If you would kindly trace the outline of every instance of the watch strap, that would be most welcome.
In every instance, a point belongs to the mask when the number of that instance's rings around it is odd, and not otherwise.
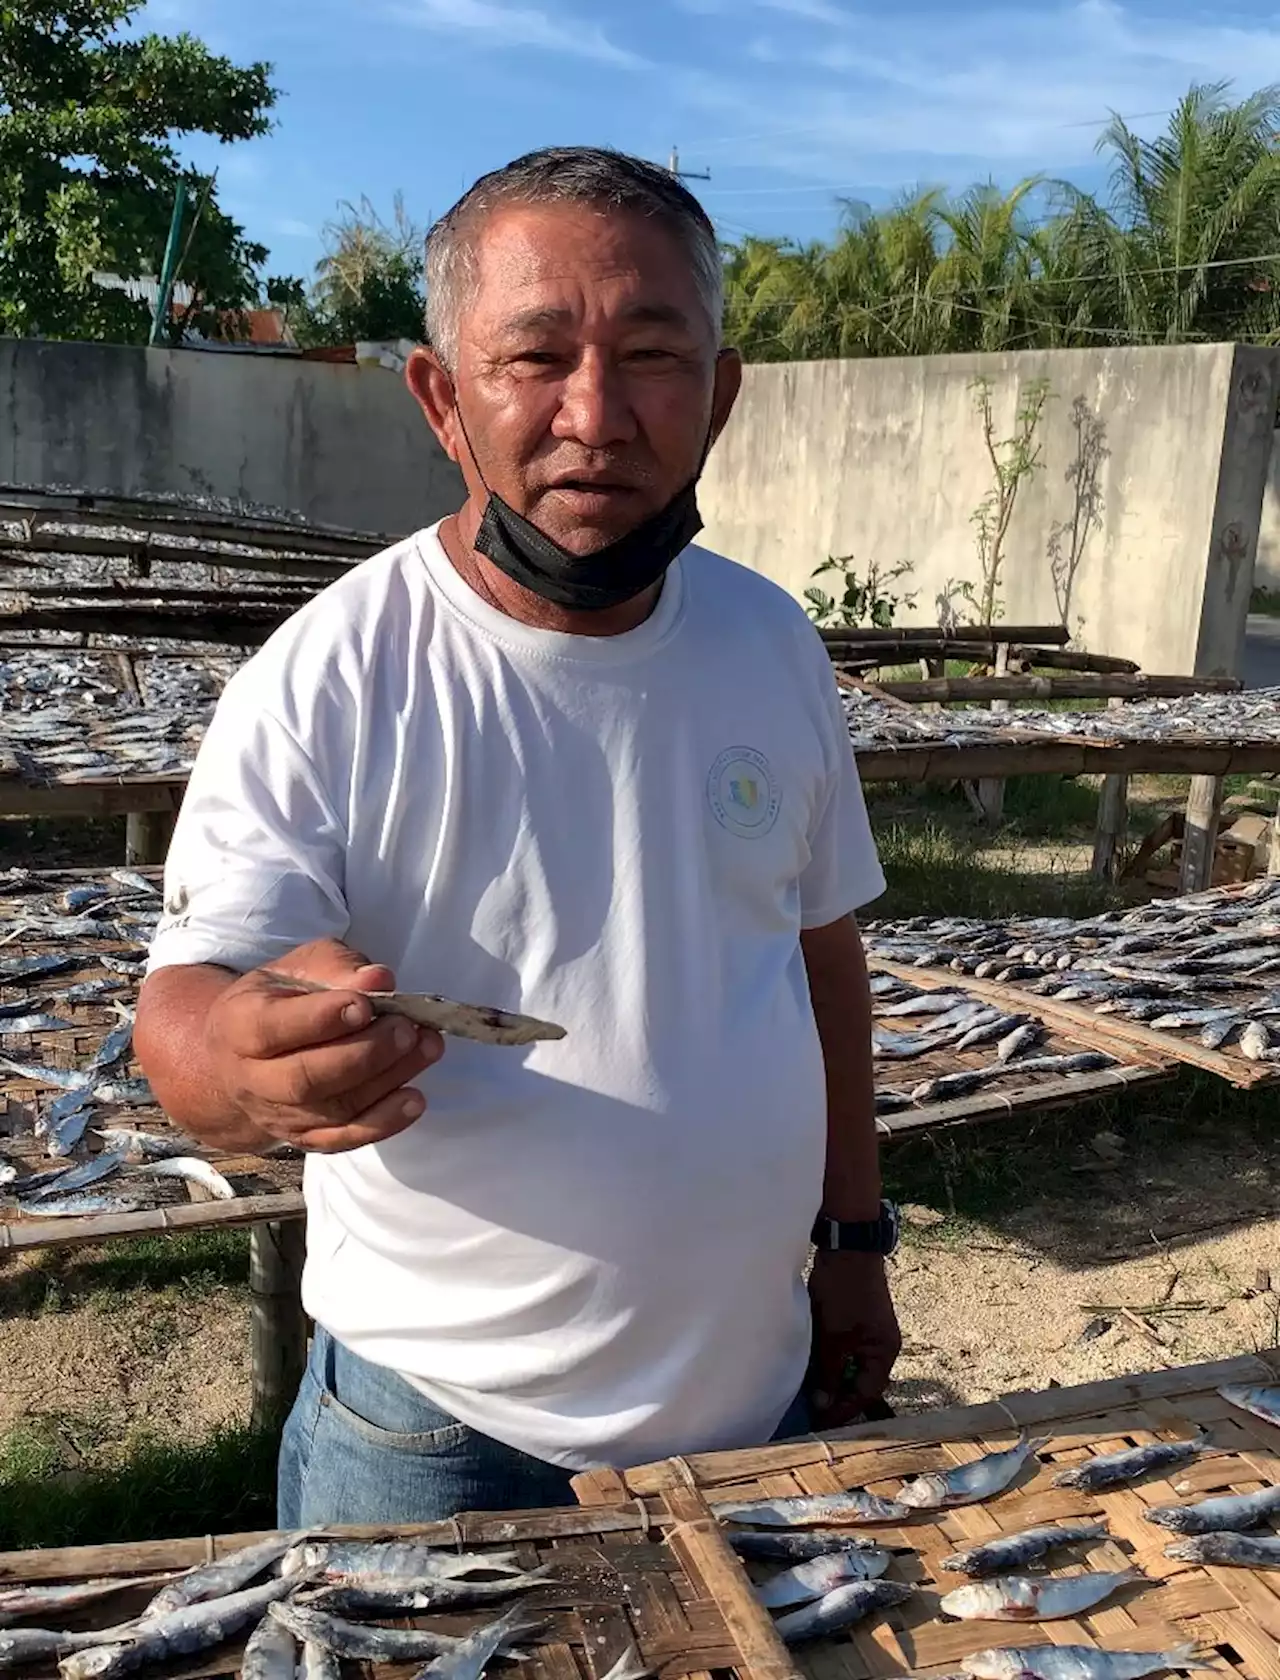
[[[879,1218],[867,1221],[840,1221],[820,1213],[811,1233],[811,1240],[820,1251],[865,1253],[888,1257],[896,1251],[899,1240],[899,1215],[895,1204],[882,1200]]]

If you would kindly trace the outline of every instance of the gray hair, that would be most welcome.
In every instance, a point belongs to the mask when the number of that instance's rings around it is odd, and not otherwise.
[[[496,207],[506,204],[590,204],[655,217],[679,239],[688,255],[700,296],[719,344],[724,310],[724,275],[716,233],[702,206],[670,170],[604,147],[567,147],[536,150],[481,178],[431,229],[426,240],[426,328],[428,340],[447,368],[456,360],[458,319],[476,277],[475,225]]]

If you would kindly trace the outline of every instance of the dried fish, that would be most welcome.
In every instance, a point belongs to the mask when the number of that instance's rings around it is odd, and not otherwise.
[[[441,1656],[459,1642],[442,1634],[423,1629],[404,1630],[362,1625],[291,1603],[273,1602],[269,1612],[301,1642],[319,1644],[343,1658],[376,1663],[424,1660]],[[66,1675],[63,1680],[89,1680],[88,1676]]]
[[[1211,1498],[1191,1504],[1181,1504],[1148,1508],[1142,1513],[1147,1522],[1184,1534],[1201,1534],[1213,1532],[1240,1531],[1254,1527],[1280,1510],[1280,1486],[1271,1486],[1254,1493]]]
[[[74,1168],[64,1169],[49,1175],[50,1182],[47,1190],[30,1190],[30,1180],[22,1186],[23,1200],[40,1199],[50,1193],[60,1196],[71,1194],[114,1174],[124,1164],[125,1158],[122,1154],[105,1152]]]
[[[515,1552],[487,1553],[454,1553],[411,1541],[311,1541],[297,1545],[285,1554],[280,1565],[282,1575],[292,1577],[301,1575],[358,1582],[374,1576],[403,1582],[439,1579],[460,1579],[480,1574],[520,1575],[525,1572]]]
[[[1280,1569],[1280,1537],[1272,1535],[1261,1537],[1230,1531],[1213,1531],[1176,1541],[1166,1546],[1164,1555],[1168,1558],[1189,1563],[1268,1570]]]
[[[0,1037],[24,1034],[53,1033],[78,1030],[76,1024],[60,1018],[41,1013],[37,1014],[10,1018],[0,1022]]]
[[[366,993],[375,1014],[400,1016],[449,1035],[495,1045],[520,1046],[543,1040],[561,1040],[567,1035],[565,1029],[557,1025],[490,1007],[465,1004],[430,994]],[[335,988],[262,969],[260,976],[283,990],[321,992]]]
[[[999,1577],[961,1587],[943,1596],[940,1607],[946,1615],[963,1620],[1046,1621],[1074,1617],[1099,1604],[1124,1587],[1139,1582],[1150,1582],[1139,1569],[1120,1572],[1093,1572],[1057,1577]]]
[[[1030,1073],[1051,1073],[1063,1076],[1098,1070],[1115,1065],[1116,1058],[1102,1052],[1082,1052],[1062,1055],[1030,1058],[1012,1064],[996,1063],[989,1067],[941,1076],[917,1086],[911,1093],[914,1103],[925,1103],[946,1100],[967,1094],[999,1079],[1013,1075],[1023,1076]]]
[[[903,1522],[911,1516],[910,1508],[900,1501],[888,1500],[859,1488],[839,1493],[782,1497],[761,1501],[714,1503],[710,1509],[718,1519],[756,1528],[810,1527],[826,1523],[870,1524]]]
[[[921,994],[900,1004],[892,1005],[877,1012],[881,1017],[887,1019],[905,1018],[920,1015],[943,1015],[955,1008],[971,1001],[964,993],[936,991]]]
[[[803,1561],[827,1557],[837,1553],[850,1552],[883,1555],[887,1560],[889,1555],[876,1541],[841,1530],[743,1530],[727,1530],[725,1537],[733,1550],[745,1558],[767,1561]]]
[[[179,1133],[162,1136],[122,1127],[108,1127],[96,1132],[106,1150],[118,1151],[129,1157],[140,1156],[149,1160],[164,1160],[188,1155],[200,1147],[195,1141]]]
[[[1045,1036],[1045,1028],[1040,1022],[1029,1020],[1011,1031],[998,1042],[997,1049],[997,1060],[1003,1064],[1008,1064],[1036,1045]]]
[[[351,1618],[417,1614],[431,1610],[464,1609],[495,1602],[540,1587],[553,1575],[553,1564],[523,1574],[502,1576],[494,1580],[436,1579],[409,1581],[389,1577],[369,1576],[345,1581],[339,1580],[296,1593],[292,1601],[301,1606]]]
[[[905,1484],[898,1497],[902,1504],[914,1510],[933,1509],[976,1503],[993,1497],[1014,1482],[1025,1463],[1048,1443],[1049,1437],[1032,1438],[1024,1433],[1014,1447],[985,1456],[942,1473],[926,1473]]]
[[[1046,1645],[1017,1648],[994,1648],[962,1658],[961,1669],[974,1680],[1140,1680],[1144,1676],[1167,1670],[1212,1668],[1213,1663],[1196,1659],[1196,1645],[1189,1643],[1164,1651],[1127,1652],[1106,1650],[1091,1646]]]
[[[449,1650],[429,1663],[413,1680],[480,1680],[493,1655],[510,1650],[513,1641],[541,1630],[545,1622],[531,1618],[526,1610],[516,1606],[492,1624],[479,1629],[455,1643]]]
[[[237,1195],[235,1188],[212,1164],[202,1158],[177,1156],[159,1159],[129,1168],[129,1176],[176,1177],[199,1185],[220,1201],[235,1199]]]
[[[15,1621],[51,1610],[70,1611],[120,1593],[161,1583],[167,1576],[156,1575],[143,1577],[119,1577],[90,1579],[66,1585],[34,1585],[18,1587],[0,1588],[0,1626],[6,1626]]]
[[[1184,1462],[1211,1448],[1211,1435],[1202,1429],[1193,1439],[1168,1442],[1158,1442],[1091,1458],[1065,1469],[1054,1476],[1052,1485],[1086,1491],[1096,1491],[1130,1482],[1157,1469],[1165,1469],[1174,1464]]]
[[[1260,1060],[1271,1046],[1271,1036],[1264,1024],[1253,1019],[1242,1031],[1240,1039],[1240,1051],[1249,1060]]]
[[[914,1589],[904,1583],[882,1579],[871,1581],[856,1581],[835,1589],[819,1600],[778,1618],[774,1625],[784,1642],[790,1645],[814,1638],[830,1636],[877,1611],[901,1605],[912,1596]]]
[[[756,1589],[756,1595],[761,1604],[770,1609],[778,1609],[819,1599],[850,1581],[879,1579],[892,1561],[888,1551],[874,1551],[844,1551],[799,1563]]]
[[[1057,1548],[1105,1537],[1108,1532],[1107,1522],[1098,1522],[1041,1526],[1012,1535],[1000,1537],[946,1556],[941,1561],[942,1568],[976,1577],[998,1575],[1031,1563]]]
[[[127,1643],[116,1643],[98,1634],[96,1647],[81,1648],[58,1664],[62,1680],[112,1680],[148,1664],[197,1653],[220,1645],[246,1625],[259,1619],[266,1608],[291,1590],[291,1582],[275,1578],[259,1586],[204,1602],[193,1603],[154,1619],[135,1624]]]
[[[43,1218],[73,1218],[134,1212],[147,1205],[143,1200],[125,1196],[81,1193],[63,1197],[54,1195],[27,1202],[20,1199],[17,1203],[18,1210],[25,1215]]]
[[[1218,1393],[1231,1404],[1273,1424],[1280,1425],[1280,1387],[1256,1385],[1229,1385],[1219,1388]]]
[[[247,1640],[240,1666],[240,1680],[295,1680],[298,1660],[298,1645],[293,1635],[280,1622],[265,1614]]]
[[[53,994],[53,1001],[73,1004],[90,1002],[94,1002],[111,993],[121,989],[122,981],[100,978],[78,984]]]
[[[0,1633],[0,1669],[40,1662],[49,1662],[70,1653],[87,1651],[115,1635],[124,1638],[129,1636],[130,1628],[122,1627],[108,1632],[75,1632],[30,1628],[13,1628]]]
[[[150,1621],[194,1604],[228,1596],[245,1587],[304,1539],[304,1533],[276,1534],[268,1539],[230,1553],[208,1564],[197,1566],[164,1586],[147,1605],[142,1619]]]
[[[0,959],[0,981],[17,982],[46,978],[82,965],[82,958],[75,956],[45,954],[22,958]]]

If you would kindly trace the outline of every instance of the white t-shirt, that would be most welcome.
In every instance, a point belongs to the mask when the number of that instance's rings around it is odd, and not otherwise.
[[[770,581],[697,547],[672,566],[654,614],[635,631],[606,639],[527,628],[489,607],[457,575],[431,529],[364,563],[297,613],[227,685],[191,778],[166,868],[166,902],[186,905],[158,928],[150,968],[212,962],[245,971],[318,937],[341,938],[396,972],[399,987],[524,1012],[565,1025],[567,1038],[517,1051],[455,1040],[421,1083],[431,1106],[409,1131],[375,1147],[307,1160],[306,1310],[355,1353],[402,1374],[456,1418],[514,1447],[574,1470],[765,1441],[801,1385],[811,1329],[801,1275],[826,1159],[824,1072],[797,935],[841,918],[884,890],[829,658],[801,609]]]

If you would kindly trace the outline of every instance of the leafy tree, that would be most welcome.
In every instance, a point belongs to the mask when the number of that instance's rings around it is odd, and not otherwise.
[[[361,341],[421,340],[425,302],[423,283],[424,232],[408,217],[401,194],[396,194],[391,223],[384,222],[366,197],[359,204],[341,203],[338,218],[326,226],[323,233],[324,250],[310,291],[300,279],[279,279],[268,282],[268,300],[284,309],[292,331],[303,346],[349,344]]]
[[[145,340],[151,323],[148,306],[94,283],[94,272],[111,272],[129,279],[160,271],[178,181],[186,180],[192,198],[183,235],[187,250],[180,278],[196,292],[195,318],[250,302],[258,291],[254,270],[266,257],[218,207],[211,183],[182,166],[173,143],[181,134],[204,133],[227,143],[266,134],[276,96],[266,63],[239,67],[187,34],[129,36],[123,31],[143,0],[21,0],[0,6],[0,330],[19,335]]]
[[[880,212],[848,203],[837,238],[800,247],[784,240],[749,239],[726,248],[727,334],[752,361],[1230,339],[1280,344],[1280,89],[1270,87],[1234,104],[1220,84],[1191,87],[1162,136],[1146,141],[1115,117],[1098,143],[1113,165],[1107,203],[1062,182],[1031,178],[1007,193],[985,184],[954,198],[937,191],[917,193]]]

